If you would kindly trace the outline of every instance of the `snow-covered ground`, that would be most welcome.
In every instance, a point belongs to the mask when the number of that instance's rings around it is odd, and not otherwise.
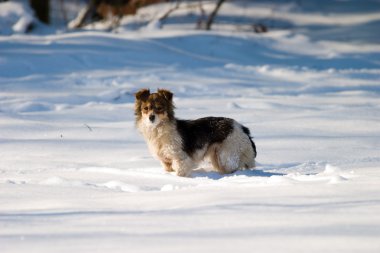
[[[380,21],[379,1],[322,1],[321,9],[306,4],[302,13],[298,5],[285,3],[277,5],[256,2],[251,5],[228,3],[230,10],[247,16],[267,11],[276,22],[292,24],[289,29],[274,29],[265,35],[217,27],[215,31],[208,32],[185,29],[169,24],[162,30],[141,28],[133,31],[128,30],[128,18],[117,33],[90,31],[0,36],[0,252],[255,252],[380,252],[380,46],[377,28]],[[171,89],[175,94],[176,116],[182,118],[196,118],[209,115],[232,117],[249,127],[254,135],[258,151],[257,169],[223,176],[209,171],[207,163],[190,178],[182,178],[165,172],[149,153],[146,145],[134,126],[133,93],[142,87]],[[347,6],[343,13],[336,5]]]

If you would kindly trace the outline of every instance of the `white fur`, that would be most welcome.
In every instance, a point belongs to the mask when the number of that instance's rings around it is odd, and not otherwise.
[[[166,119],[163,120],[156,116],[156,120],[152,123],[149,119],[148,115],[143,115],[141,120],[136,125],[143,135],[148,145],[150,152],[158,159],[159,159],[167,171],[174,171],[179,176],[189,176],[192,172],[204,158],[208,158],[211,162],[214,168],[221,173],[231,173],[239,169],[246,169],[255,167],[254,155],[255,156],[249,137],[244,133],[240,124],[233,120],[233,130],[223,142],[210,145],[206,145],[201,149],[197,150],[191,157],[182,149],[182,140],[177,130],[176,124]]]
[[[147,115],[142,117],[142,120],[138,124],[138,128],[143,135],[148,145],[150,152],[165,165],[165,163],[171,163],[171,169],[175,171],[177,175],[182,176],[189,176],[193,168],[194,162],[182,149],[182,141],[176,129],[176,125],[169,122],[169,120],[162,120],[158,117],[156,117],[155,121],[152,123]]]
[[[255,163],[254,159],[255,155],[250,141],[247,135],[243,131],[241,125],[234,120],[234,127],[232,132],[220,145],[219,143],[217,158],[219,163],[219,167],[225,171],[225,173],[231,173],[239,169],[246,169],[255,167]]]

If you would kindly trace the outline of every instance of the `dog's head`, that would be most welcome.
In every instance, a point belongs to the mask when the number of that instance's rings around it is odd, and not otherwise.
[[[141,120],[153,126],[157,126],[161,122],[170,120],[174,119],[174,114],[173,93],[167,90],[163,89],[158,89],[156,93],[150,93],[150,89],[142,89],[135,94],[135,114],[137,122]]]

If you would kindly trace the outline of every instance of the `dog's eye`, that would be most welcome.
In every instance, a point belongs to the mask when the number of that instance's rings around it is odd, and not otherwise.
[[[147,106],[143,108],[143,110],[148,111],[149,109]]]
[[[160,107],[155,108],[159,111],[161,111],[163,108],[159,106]]]

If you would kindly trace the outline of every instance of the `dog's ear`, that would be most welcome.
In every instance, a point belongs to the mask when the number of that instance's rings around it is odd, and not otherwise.
[[[147,100],[150,94],[150,90],[148,89],[142,89],[135,94],[135,98],[138,100],[143,100],[143,101]]]
[[[165,96],[163,97],[170,102],[171,102],[173,97],[173,93],[167,90],[163,89],[158,89],[157,91],[159,95]]]

